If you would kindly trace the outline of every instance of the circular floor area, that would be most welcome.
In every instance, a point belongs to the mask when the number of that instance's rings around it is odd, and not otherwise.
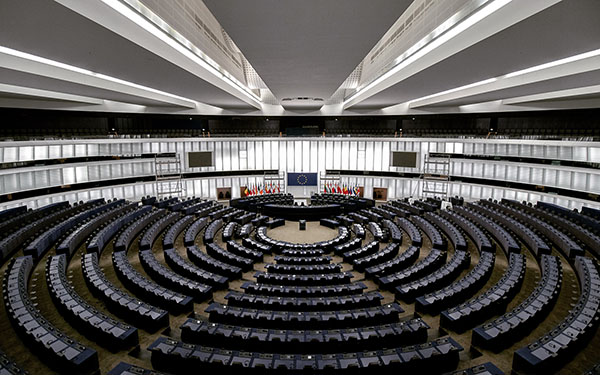
[[[273,239],[281,241],[286,241],[292,243],[312,243],[330,240],[338,236],[338,229],[333,229],[320,225],[318,221],[306,222],[306,230],[299,230],[299,223],[295,221],[286,221],[285,225],[283,226],[268,230],[267,235]]]

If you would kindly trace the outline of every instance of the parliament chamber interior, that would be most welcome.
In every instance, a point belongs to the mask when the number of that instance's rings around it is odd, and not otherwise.
[[[448,374],[457,375],[600,374],[600,29],[598,0],[29,0],[0,1],[0,295],[0,374],[164,375],[173,374]]]

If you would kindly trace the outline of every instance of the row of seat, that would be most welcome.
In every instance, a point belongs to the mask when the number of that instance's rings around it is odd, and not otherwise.
[[[4,263],[8,258],[29,241],[29,239],[39,231],[53,223],[58,222],[62,219],[69,216],[73,209],[66,201],[65,204],[53,205],[48,209],[44,210],[38,214],[34,215],[27,215],[28,218],[32,218],[30,222],[25,223],[21,226],[16,227],[14,231],[6,232],[4,233],[8,233],[0,242],[0,264]]]
[[[490,362],[487,362],[482,364],[473,366],[469,368],[454,371],[443,374],[445,375],[505,375],[505,373],[500,370],[497,366]]]
[[[171,204],[166,207],[169,211],[174,212],[180,212],[187,208],[192,206],[196,204],[201,201],[201,198],[191,197],[188,198],[180,201],[178,200]]]
[[[162,243],[163,245],[163,249],[169,249],[174,247],[176,240],[179,236],[196,218],[192,215],[184,215],[186,216],[181,216],[177,222],[170,226],[163,237]]]
[[[288,264],[292,265],[293,264],[297,265],[308,264],[316,265],[321,264],[327,264],[331,262],[332,258],[331,256],[324,256],[320,255],[314,256],[295,256],[281,255],[277,255],[273,258],[277,264]]]
[[[506,215],[493,208],[482,205],[478,203],[476,204],[471,204],[468,206],[483,215],[499,223],[517,235],[528,247],[538,257],[544,254],[550,254],[551,250],[550,248],[543,239],[527,226],[509,216]]]
[[[456,206],[452,210],[469,219],[470,222],[474,222],[478,224],[491,234],[499,244],[506,255],[513,252],[519,253],[521,250],[520,245],[511,233],[510,233],[495,221],[477,212],[470,207]]]
[[[361,214],[361,215],[367,218],[369,222],[371,222],[378,223],[382,221],[384,217],[378,213],[373,209],[376,207],[372,207],[374,208],[364,209],[363,209],[357,212]]]
[[[459,352],[464,349],[452,338],[440,338],[427,343],[377,351],[328,354],[277,354],[233,351],[198,345],[190,345],[167,338],[161,337],[148,347],[152,354],[152,363],[155,368],[179,374],[186,374],[199,369],[221,371],[225,368],[241,369],[245,371],[260,374],[266,371],[279,373],[302,372],[337,373],[341,372],[356,373],[396,373],[400,371],[438,372],[456,368],[459,358]]]
[[[441,267],[445,263],[447,256],[447,252],[436,249],[432,249],[427,256],[418,262],[407,268],[394,273],[383,276],[377,278],[378,283],[383,287],[392,291],[397,285],[405,284],[418,279],[428,274]]]
[[[475,225],[475,223],[461,215],[456,213],[452,211],[440,211],[440,215],[448,220],[453,224],[461,228],[473,241],[476,247],[479,252],[495,252],[495,246],[490,239],[480,228]]]
[[[390,274],[400,272],[415,262],[419,257],[421,248],[416,246],[410,246],[401,254],[390,260],[370,266],[365,269],[365,272],[368,276],[380,278]],[[397,243],[387,247],[395,245],[398,247]]]
[[[283,256],[294,257],[318,257],[323,255],[325,251],[319,248],[311,248],[309,249],[283,249],[281,253]]]
[[[17,226],[21,226],[27,222],[35,217],[39,217],[42,210],[51,209],[55,204],[50,204],[52,205],[43,206],[35,210],[28,210],[28,206],[24,205],[6,209],[0,211],[0,230],[3,233]],[[4,238],[4,235],[0,233],[0,238]],[[68,204],[68,202],[63,202],[63,204]]]
[[[189,262],[180,255],[178,251],[173,248],[164,250],[164,258],[166,263],[177,273],[185,277],[198,282],[212,286],[219,289],[226,287],[229,279],[225,276],[214,273],[201,268]]]
[[[228,223],[233,222],[239,217],[243,215],[246,211],[245,211],[238,209],[233,209],[233,210],[227,213],[220,218],[222,218],[224,222]]]
[[[467,245],[466,240],[462,234],[457,227],[443,217],[439,215],[432,212],[427,212],[424,216],[427,220],[434,224],[443,231],[447,238],[449,238],[455,250],[463,251],[467,250]]]
[[[250,259],[254,261],[254,262],[258,262],[262,261],[263,257],[263,252],[251,249],[245,246],[234,241],[227,241],[227,250],[238,256]]]
[[[168,326],[169,322],[169,316],[168,312],[160,308],[146,303],[120,289],[107,279],[99,265],[97,253],[93,252],[84,255],[81,259],[82,270],[86,284],[94,296],[102,300],[109,311],[130,323],[152,332],[162,327]]]
[[[562,270],[559,259],[554,256],[544,254],[540,259],[540,266],[542,273],[542,277],[535,289],[523,302],[509,312],[494,320],[474,329],[472,336],[472,344],[488,350],[499,351],[528,333],[541,322],[554,306],[560,292],[562,280]]]
[[[121,216],[110,222],[96,233],[86,244],[86,248],[88,253],[94,252],[100,255],[111,239],[127,224],[131,222],[135,222],[137,219],[147,214],[152,210],[152,206],[147,205],[140,207],[129,207]]]
[[[142,251],[151,250],[155,241],[164,230],[168,227],[177,222],[181,215],[177,212],[168,213],[168,211],[162,212],[163,216],[158,217],[154,223],[148,227],[148,228],[143,234],[139,242],[139,250]]]
[[[114,251],[119,252],[127,251],[133,241],[144,229],[149,224],[163,217],[168,212],[164,209],[158,209],[160,210],[149,211],[145,214],[139,217],[132,223],[124,229],[123,229],[114,242],[113,247]]]
[[[367,268],[373,267],[379,265],[392,259],[398,254],[400,246],[398,242],[392,242],[379,251],[369,255],[359,258],[353,260],[352,262],[355,269],[362,272]]]
[[[393,205],[388,203],[387,203],[380,206],[379,205],[379,209],[386,211],[394,215],[394,219],[389,220],[393,220],[397,217],[404,218],[408,218],[411,214],[410,212],[402,208]]]
[[[190,206],[185,207],[182,211],[182,214],[187,215],[197,214],[199,211],[207,208],[212,206],[215,202],[211,200],[207,200],[209,201],[204,201],[198,202]],[[197,216],[201,216],[203,215],[199,215]]]
[[[46,264],[46,279],[49,292],[52,299],[57,308],[68,321],[72,325],[96,342],[112,350],[129,348],[139,343],[138,329],[118,321],[99,311],[81,298],[69,283],[66,275],[67,259],[65,254],[48,257]]]
[[[354,276],[351,272],[341,272],[329,274],[276,274],[257,271],[254,275],[258,283],[279,285],[284,286],[324,286],[328,285],[349,283]]]
[[[443,310],[456,305],[477,292],[485,284],[492,274],[495,262],[495,253],[489,252],[481,252],[477,265],[468,273],[462,278],[458,280],[446,287],[416,298],[415,303],[415,310],[433,315],[437,315]]]
[[[225,297],[229,306],[248,308],[275,310],[298,311],[340,310],[379,306],[384,297],[376,291],[366,293],[347,296],[328,296],[305,298],[307,297],[290,297],[270,296],[260,295],[230,291]]]
[[[211,220],[207,217],[199,217],[192,223],[188,226],[184,234],[184,246],[193,246],[198,235],[206,226]]]
[[[212,287],[203,283],[185,277],[175,272],[158,261],[151,250],[140,250],[138,253],[140,263],[147,274],[163,286],[187,296],[192,296],[197,303],[201,302],[212,294]]]
[[[422,236],[420,232],[413,222],[406,218],[400,217],[395,218],[395,223],[403,230],[407,233],[411,240],[412,246],[422,247]]]
[[[232,279],[240,278],[242,274],[242,268],[228,264],[212,257],[198,248],[197,246],[190,246],[186,248],[186,253],[189,260],[202,269],[221,275],[227,276]]]
[[[362,243],[362,239],[358,237],[355,237],[355,238],[349,241],[340,244],[335,246],[333,250],[336,255],[342,256],[343,254],[353,250],[358,249],[361,247]]]
[[[410,215],[415,215],[419,216],[423,215],[424,211],[422,208],[414,206],[408,203],[408,201],[402,200],[397,200],[390,202],[392,205],[405,211],[410,213]]]
[[[262,243],[251,238],[245,238],[242,240],[242,244],[248,248],[256,250],[262,253],[263,254],[268,254],[272,253],[273,246],[271,246],[267,244]]]
[[[286,225],[285,224],[285,220],[282,218],[271,218],[264,223],[268,228],[272,229]]]
[[[388,233],[389,240],[395,243],[402,244],[402,232],[396,224],[392,221],[394,219],[386,219],[382,221],[382,224],[384,228]]]
[[[583,206],[580,213],[555,204],[544,202],[539,202],[538,200],[537,206],[550,211],[554,212],[554,213],[565,217],[583,226],[588,228],[596,233],[600,233],[600,219],[593,215],[588,215],[591,211]]]
[[[265,265],[266,271],[270,273],[285,274],[295,274],[299,275],[316,274],[325,274],[338,273],[342,271],[342,264],[304,264],[300,265],[294,264],[290,265],[278,264],[270,263]]]
[[[538,373],[551,371],[562,365],[577,351],[585,347],[588,341],[596,332],[600,319],[600,277],[596,261],[590,258],[576,256],[574,260],[574,269],[579,279],[581,294],[575,307],[570,310],[569,315],[548,333],[533,343],[517,350],[513,358],[513,369],[520,371],[534,372]]]
[[[177,197],[166,197],[159,200],[156,200],[152,203],[151,204],[157,208],[163,208],[165,209],[175,203],[179,202],[179,198]]]
[[[526,264],[526,259],[524,255],[516,253],[510,253],[508,267],[499,281],[480,295],[456,306],[450,308],[441,312],[440,319],[440,326],[448,328],[458,332],[462,332],[477,325],[495,315],[502,314],[513,297],[519,292],[524,279]]]
[[[76,227],[82,225],[90,218],[103,210],[104,203],[104,199],[100,199],[87,202],[78,206],[74,206],[69,215],[48,228],[43,232],[39,234],[27,245],[23,251],[24,255],[30,255],[36,260],[43,256],[58,239],[66,235]]]
[[[368,223],[367,227],[368,229],[371,233],[376,241],[383,242],[387,242],[389,239],[387,233],[383,230],[382,229],[378,223],[372,221]]]
[[[28,375],[29,373],[21,368],[17,363],[13,361],[4,353],[0,350],[0,374],[5,375]]]
[[[232,240],[238,228],[239,224],[235,222],[231,221],[225,225],[222,231],[222,241],[225,242]]]
[[[411,218],[412,223],[416,225],[423,233],[425,233],[430,240],[433,249],[441,250],[443,251],[447,250],[447,243],[446,239],[442,236],[441,232],[430,222],[422,217],[413,215]]]
[[[568,258],[572,258],[583,255],[584,253],[583,249],[579,246],[579,244],[563,232],[554,226],[544,221],[533,215],[527,213],[523,211],[523,205],[517,202],[503,199],[502,204],[500,206],[521,220],[529,225],[536,230],[541,233],[554,243],[559,250]]]
[[[213,242],[206,245],[206,250],[207,254],[216,259],[224,263],[240,268],[244,272],[250,271],[253,267],[254,261],[251,259],[237,255],[223,248],[219,245]]]
[[[254,230],[254,225],[251,223],[247,223],[239,226],[237,231],[235,234],[236,238],[241,239],[248,238]]]
[[[356,260],[373,255],[379,251],[379,243],[376,239],[356,249],[348,251],[343,253],[342,256],[346,262],[352,263]]]
[[[351,328],[316,330],[284,330],[247,327],[202,321],[190,317],[181,326],[181,340],[187,343],[210,345],[244,350],[265,351],[282,351],[288,353],[304,353],[312,351],[322,353],[334,353],[339,351],[364,350],[369,350],[424,342],[427,338],[427,330],[429,326],[420,318],[415,318],[405,321],[380,325]]]
[[[239,324],[249,326],[257,326],[267,328],[294,329],[302,329],[313,328],[326,329],[347,327],[357,327],[372,324],[381,324],[399,321],[398,314],[405,311],[396,303],[364,308],[341,310],[301,311],[271,310],[236,307],[224,305],[214,302],[207,307],[205,312],[209,313],[209,318],[211,322],[231,324]]]
[[[124,285],[136,295],[156,306],[163,308],[173,314],[179,314],[187,311],[191,311],[193,307],[193,301],[192,297],[167,289],[148,279],[135,270],[127,258],[127,254],[124,250],[117,252],[113,252],[112,257],[113,267],[118,278]]]
[[[369,222],[369,218],[357,212],[352,212],[348,214],[348,217],[352,219],[355,223],[364,224],[365,224]]]
[[[69,259],[72,256],[83,242],[95,231],[103,225],[122,215],[124,213],[132,209],[138,204],[126,204],[125,199],[117,200],[116,199],[111,202],[105,204],[100,212],[85,223],[79,226],[65,237],[56,247],[56,254],[66,254]]]
[[[222,228],[224,223],[222,219],[215,219],[211,218],[212,221],[206,226],[204,231],[203,238],[203,243],[206,245],[213,243],[216,235],[218,231]]]
[[[289,286],[283,285],[263,284],[250,282],[246,282],[240,287],[248,293],[267,295],[278,296],[316,297],[327,296],[353,295],[362,293],[366,286],[363,282],[359,282],[345,284],[333,285],[330,284],[319,286]]]
[[[234,218],[234,221],[240,225],[250,224],[255,217],[256,219],[256,213],[248,212],[244,211],[241,215]]]
[[[324,219],[320,219],[320,225],[334,229],[340,225],[340,224],[337,220],[326,218],[322,218]]]
[[[439,289],[445,286],[453,280],[465,269],[469,267],[470,263],[470,253],[467,251],[455,250],[453,256],[448,262],[438,269],[416,280],[403,283],[395,287],[395,294],[397,298],[410,303],[414,302],[415,298]]]
[[[396,214],[393,213],[380,207],[371,207],[370,211],[382,217],[382,221],[385,220],[392,220],[395,218]]]
[[[549,210],[543,208],[538,202],[537,206],[534,208],[530,208],[530,210],[535,210],[534,212],[546,221],[555,226],[568,233],[578,240],[587,247],[587,250],[597,257],[600,257],[600,249],[597,247],[600,242],[600,236],[595,233],[591,230],[581,225],[577,222],[566,217],[557,214]]]
[[[99,370],[98,353],[93,349],[85,346],[62,332],[50,323],[38,310],[28,294],[28,281],[34,265],[33,258],[29,256],[22,256],[13,259],[7,268],[3,283],[3,296],[7,314],[15,329],[29,349],[38,352],[48,366],[75,374],[91,374]]]

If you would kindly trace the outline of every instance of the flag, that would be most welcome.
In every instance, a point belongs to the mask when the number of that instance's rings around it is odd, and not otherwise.
[[[338,183],[337,188],[337,193],[341,194],[342,192],[342,190],[340,186],[339,185]]]
[[[280,193],[281,192],[280,185],[279,181],[277,187],[278,193]]]
[[[246,197],[249,196],[249,191],[247,186],[246,185],[244,192],[244,193]]]
[[[355,186],[354,189],[354,194],[358,196],[360,192],[360,190],[358,186]]]
[[[297,173],[287,172],[288,182],[288,186],[318,186],[318,173]]]

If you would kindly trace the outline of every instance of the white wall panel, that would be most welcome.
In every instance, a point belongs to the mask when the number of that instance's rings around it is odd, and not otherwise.
[[[600,161],[600,148],[599,143],[521,140],[418,139],[366,138],[320,138],[244,139],[216,138],[154,139],[116,139],[4,142],[0,145],[0,161],[4,163],[58,158],[124,155],[159,152],[186,152],[200,150],[214,151],[215,167],[202,168],[203,171],[214,170],[275,169],[286,171],[322,172],[326,169],[389,171],[402,170],[390,166],[390,151],[444,152],[501,156],[534,157],[538,158],[595,162]],[[456,176],[472,177],[519,182],[578,190],[600,194],[600,178],[596,170],[549,165],[453,159],[452,174]],[[0,186],[3,194],[22,190],[105,179],[153,175],[154,171],[149,158],[146,164],[124,159],[112,162],[113,166],[91,163],[85,166],[70,164],[37,169],[17,168],[0,171]],[[375,182],[387,186],[390,197],[415,193],[416,182],[395,179],[393,184],[384,178],[376,182],[367,177],[360,182],[367,187],[366,193],[371,194]],[[189,186],[193,191],[208,197],[214,195],[213,186],[195,183]],[[472,190],[469,186],[468,195],[498,194],[496,189]],[[232,179],[229,185],[249,184],[250,178],[243,181]]]
[[[310,141],[303,141],[302,144],[302,158],[301,167],[300,171],[305,172],[309,172],[311,171],[310,167],[311,153]]]

